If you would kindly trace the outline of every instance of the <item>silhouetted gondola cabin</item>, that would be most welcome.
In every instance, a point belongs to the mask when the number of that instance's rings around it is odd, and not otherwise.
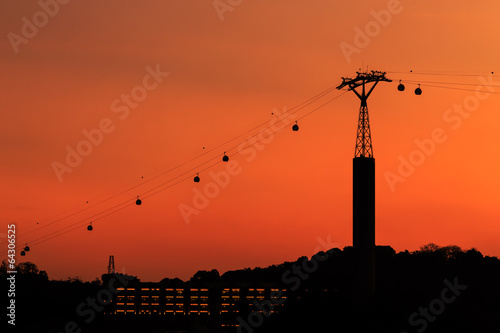
[[[400,82],[398,86],[398,90],[400,91],[404,91],[405,89],[405,88],[404,84],[401,83],[401,79]]]

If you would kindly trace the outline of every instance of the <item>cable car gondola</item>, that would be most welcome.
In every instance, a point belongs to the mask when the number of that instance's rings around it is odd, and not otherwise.
[[[419,86],[419,87],[415,89],[415,94],[417,95],[421,95],[422,93],[422,91],[420,87],[420,83]]]
[[[398,89],[398,91],[404,91],[405,89],[405,88],[404,84],[401,83],[401,79],[399,82]]]

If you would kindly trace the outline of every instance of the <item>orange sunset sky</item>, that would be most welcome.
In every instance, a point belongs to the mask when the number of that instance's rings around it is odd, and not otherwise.
[[[489,256],[500,256],[499,192],[500,54],[499,1],[372,1],[224,0],[78,1],[4,1],[0,12],[1,50],[1,208],[0,252],[5,259],[7,224],[16,223],[18,251],[28,242],[32,251],[17,261],[32,261],[56,280],[76,276],[89,281],[106,272],[109,255],[114,255],[117,271],[135,275],[145,281],[158,281],[165,277],[187,279],[200,269],[228,270],[276,264],[327,249],[352,245],[352,170],[359,101],[351,91],[303,118],[317,106],[343,93],[335,90],[316,103],[285,119],[286,127],[253,147],[244,141],[260,129],[283,126],[277,115],[340,83],[342,76],[352,77],[360,67],[386,72],[392,83],[380,83],[368,101],[376,167],[376,243],[411,252],[428,243],[475,248]],[[88,153],[70,167],[66,165],[67,149],[85,149],[85,134],[101,127],[106,131]],[[193,207],[197,192],[218,191],[206,202],[197,201],[197,214],[183,216],[180,207]],[[426,156],[418,152],[417,142],[429,142],[437,130],[440,138]],[[407,82],[405,92],[396,91],[400,79],[422,82],[423,95],[415,96],[413,82]],[[222,189],[209,174],[226,172],[228,166],[233,173]],[[444,89],[425,85],[423,81],[465,83],[453,86],[467,90]],[[386,175],[398,175],[398,168],[405,170],[403,180],[390,184]],[[419,161],[411,172],[399,164],[410,159]],[[56,173],[53,165],[65,165],[71,172]],[[120,100],[133,92],[141,100]],[[300,130],[294,133],[290,128],[297,118]],[[453,112],[455,104],[471,111]],[[231,164],[220,161],[225,150]],[[144,198],[141,206],[134,205],[137,196]],[[198,172],[202,182],[192,182]],[[465,73],[471,76],[456,76],[448,73]],[[158,70],[156,81],[149,72]],[[85,227],[92,221],[92,233]]]

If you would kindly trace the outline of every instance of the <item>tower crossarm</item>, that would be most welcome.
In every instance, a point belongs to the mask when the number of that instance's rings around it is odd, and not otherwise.
[[[377,84],[382,81],[389,82],[393,81],[385,77],[386,72],[376,71],[372,71],[370,72],[357,72],[357,76],[354,78],[342,77],[342,83],[336,88],[340,90],[347,86],[349,91],[353,91],[360,100],[361,102],[359,113],[357,134],[355,152],[355,158],[360,157],[373,158],[373,151],[368,111],[367,100]],[[371,87],[366,86],[368,83],[372,83]],[[355,89],[361,86],[360,91]]]
[[[348,86],[348,90],[354,90],[354,88],[365,85],[367,83],[373,82],[377,83],[380,81],[392,82],[393,81],[385,77],[386,72],[376,71],[371,70],[373,71],[369,72],[356,72],[357,76],[354,78],[342,77],[342,83],[335,89],[341,89]]]

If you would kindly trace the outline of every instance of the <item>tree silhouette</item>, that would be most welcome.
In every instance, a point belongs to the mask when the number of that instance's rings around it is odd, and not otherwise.
[[[198,270],[187,283],[179,279],[163,278],[159,284],[163,288],[209,288],[211,320],[202,320],[197,317],[139,316],[115,317],[99,313],[91,323],[87,324],[75,312],[79,304],[97,295],[112,275],[102,274],[103,285],[98,279],[91,282],[84,282],[77,278],[69,278],[64,281],[48,280],[47,273],[39,269],[33,262],[18,263],[17,290],[16,299],[20,331],[61,332],[68,321],[75,320],[83,332],[143,332],[148,333],[166,328],[191,332],[221,332],[220,323],[217,318],[222,288],[241,288],[243,298],[245,289],[260,286],[287,289],[286,300],[279,312],[264,318],[259,327],[253,327],[253,332],[301,331],[323,331],[325,327],[334,332],[382,332],[387,333],[416,332],[423,327],[411,325],[410,317],[421,309],[436,305],[447,285],[444,281],[467,287],[432,320],[428,322],[424,333],[473,332],[500,332],[500,283],[500,260],[495,257],[484,256],[476,249],[463,250],[456,245],[442,246],[430,243],[413,252],[405,251],[397,253],[390,246],[376,246],[377,286],[376,303],[369,307],[359,307],[351,301],[354,288],[352,275],[355,257],[352,247],[319,252],[310,258],[303,256],[294,261],[266,267],[247,268],[225,272],[221,276],[217,270]],[[8,290],[6,275],[8,264],[4,260],[0,266],[0,275],[4,290]],[[141,281],[134,277],[129,286],[141,288]],[[245,319],[250,314],[243,309],[239,314]],[[448,297],[454,295],[449,292],[443,293]]]

